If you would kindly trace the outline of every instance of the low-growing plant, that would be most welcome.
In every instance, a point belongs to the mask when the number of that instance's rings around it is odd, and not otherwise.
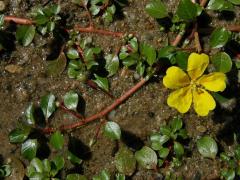
[[[220,153],[220,157],[223,164],[222,168],[221,169],[221,177],[222,179],[231,180],[238,179],[240,176],[240,163],[239,165],[240,157],[240,146],[235,140],[235,144],[234,147],[232,151],[224,152]]]
[[[183,128],[183,123],[181,118],[180,117],[176,117],[171,120],[168,124],[161,127],[159,132],[155,133],[150,136],[151,146],[152,149],[158,152],[158,166],[161,167],[165,165],[165,166],[169,166],[171,168],[175,167],[179,167],[181,164],[182,158],[184,154],[184,147],[181,142],[183,140],[187,139],[188,137],[186,129]]]
[[[0,178],[8,177],[11,173],[12,170],[10,165],[6,164],[5,165],[1,165],[0,168]]]

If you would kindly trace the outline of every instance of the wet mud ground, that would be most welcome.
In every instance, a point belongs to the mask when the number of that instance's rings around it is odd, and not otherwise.
[[[23,47],[17,44],[11,52],[7,52],[0,55],[0,153],[2,162],[6,162],[7,158],[13,156],[21,160],[18,146],[9,143],[8,136],[9,132],[16,127],[17,122],[23,118],[23,113],[30,102],[39,103],[40,97],[50,92],[54,94],[59,98],[70,90],[75,90],[82,94],[84,101],[80,106],[81,111],[87,116],[94,114],[113,102],[111,98],[101,91],[92,89],[76,80],[68,79],[66,71],[58,77],[54,78],[46,76],[46,60],[51,52],[54,48],[54,40],[52,36],[44,37],[37,35],[32,44],[27,47]],[[196,139],[203,135],[211,135],[217,140],[220,146],[220,150],[227,150],[232,143],[232,132],[239,132],[239,92],[239,85],[234,78],[230,78],[236,76],[234,72],[229,74],[230,79],[234,82],[229,88],[227,95],[233,99],[232,107],[227,109],[220,106],[206,117],[198,117],[193,110],[183,115],[184,123],[190,137],[190,141],[185,146],[190,152],[184,157],[183,164],[180,168],[176,169],[176,173],[184,176],[184,179],[219,179],[220,163],[219,157],[213,160],[201,157],[196,148]],[[162,78],[165,72],[162,72],[121,105],[108,115],[108,119],[117,122],[121,126],[123,133],[122,143],[126,144],[134,150],[139,150],[144,144],[149,145],[148,137],[153,131],[158,131],[161,126],[179,113],[167,106],[166,101],[169,91],[162,84]],[[94,137],[99,122],[97,121],[67,134],[72,140],[72,145],[79,148],[81,158],[85,161],[79,169],[79,172],[90,178],[105,168],[115,173],[114,160],[114,154],[118,145],[101,135],[95,144],[90,149],[88,145],[91,138]],[[128,5],[122,9],[122,16],[115,19],[113,23],[105,27],[99,18],[93,19],[96,26],[115,31],[128,32],[135,32],[140,41],[150,43],[156,47],[160,47],[167,40],[167,34],[159,31],[157,22],[152,18],[148,16],[144,10],[147,0],[130,0]],[[134,73],[130,71],[123,73],[121,69],[119,73],[110,80],[112,94],[116,97],[118,97],[131,87],[138,81],[134,77]],[[66,0],[61,0],[62,16],[67,16],[67,25],[80,24],[87,27],[88,22],[84,15],[83,9],[70,3]],[[23,0],[9,1],[5,0],[6,7],[4,13],[21,17],[26,17],[31,8],[40,4],[44,4],[44,1]],[[119,39],[97,35],[87,34],[86,37],[91,36],[96,45],[98,45],[106,52],[110,52],[120,45]],[[239,8],[233,18],[229,20],[219,16],[211,12],[212,20],[210,26],[214,26],[225,25],[231,23],[239,23]],[[160,175],[153,171],[149,170],[148,171],[138,168],[137,172],[130,178],[138,180],[145,179],[161,179]],[[74,119],[65,120],[62,112],[56,112],[54,116],[51,120],[52,125],[74,122]],[[175,0],[168,1],[164,0],[170,10],[174,10],[179,1]],[[5,67],[11,64],[20,66],[19,70],[13,73],[8,72]],[[204,49],[208,49],[208,39],[203,36]]]

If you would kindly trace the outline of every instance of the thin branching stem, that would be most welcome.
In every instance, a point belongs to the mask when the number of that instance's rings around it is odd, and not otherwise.
[[[108,36],[120,37],[120,38],[124,36],[124,33],[120,32],[116,32],[102,29],[98,29],[90,26],[88,27],[75,27],[74,29],[77,31],[84,33],[94,33],[103,35]]]
[[[4,16],[4,21],[7,22],[15,22],[17,24],[27,25],[31,25],[35,23],[34,21],[29,19],[16,17],[14,16]]]
[[[93,115],[79,121],[68,125],[63,125],[58,128],[57,129],[61,131],[64,131],[74,129],[80,127],[96,120],[100,119],[105,116],[110,112],[131,96],[143,86],[149,79],[150,78],[143,78],[135,85],[127,91],[120,97],[117,99],[110,105],[105,108],[101,111]],[[47,128],[43,129],[44,134],[45,133],[51,133],[55,131],[56,129],[52,128]]]

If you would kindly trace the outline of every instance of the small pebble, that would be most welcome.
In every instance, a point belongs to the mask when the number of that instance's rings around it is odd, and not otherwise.
[[[10,73],[21,73],[23,69],[22,67],[17,65],[11,64],[6,66],[5,65],[5,70],[9,72]]]
[[[2,1],[0,1],[0,11],[6,10],[5,9],[6,7],[4,2]]]
[[[200,125],[196,127],[197,131],[201,132],[202,133],[206,132],[206,130],[207,130],[205,126]]]

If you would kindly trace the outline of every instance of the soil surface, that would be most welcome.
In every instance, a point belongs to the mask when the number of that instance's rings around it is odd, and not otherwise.
[[[9,157],[15,157],[23,162],[25,162],[20,155],[20,147],[9,143],[8,135],[10,131],[16,127],[18,121],[23,118],[23,114],[30,102],[39,103],[40,97],[50,92],[54,94],[59,98],[70,90],[74,90],[82,94],[84,100],[79,110],[86,116],[94,114],[113,102],[111,98],[101,91],[92,89],[76,80],[69,79],[66,72],[55,78],[46,76],[46,62],[55,47],[54,42],[54,38],[52,35],[44,37],[37,35],[30,46],[24,47],[16,43],[11,52],[5,52],[0,54],[0,153],[2,162],[6,162]],[[115,172],[114,161],[114,156],[117,147],[123,143],[127,145],[134,151],[138,150],[144,145],[149,145],[149,136],[153,131],[158,131],[161,126],[179,113],[166,105],[166,100],[170,91],[163,87],[162,80],[164,73],[155,77],[135,94],[108,115],[108,119],[117,122],[121,126],[123,135],[122,141],[118,144],[100,135],[96,143],[90,148],[88,144],[95,134],[96,130],[100,123],[96,121],[72,132],[68,134],[70,138],[72,146],[79,148],[79,155],[85,161],[77,171],[90,178],[94,175],[98,174],[102,169],[107,169],[111,172]],[[177,174],[183,175],[184,179],[219,179],[220,163],[219,156],[214,160],[201,157],[196,148],[196,140],[201,136],[206,135],[210,135],[216,139],[221,146],[219,151],[228,150],[233,141],[232,133],[239,131],[240,126],[238,120],[239,112],[239,92],[239,85],[234,78],[236,73],[229,74],[230,80],[235,87],[229,86],[226,95],[232,99],[232,103],[223,107],[219,105],[217,109],[206,117],[198,117],[193,110],[183,115],[184,123],[190,138],[189,142],[184,146],[191,151],[183,160],[183,166],[175,170]],[[159,48],[165,41],[169,37],[165,32],[160,32],[158,23],[145,12],[144,8],[148,0],[129,0],[129,4],[122,9],[122,16],[117,17],[114,22],[107,26],[99,19],[95,17],[94,22],[96,26],[111,30],[130,33],[134,32],[141,42],[147,42]],[[12,1],[4,0],[5,6],[4,13],[10,15],[21,17],[27,17],[32,7],[45,4],[47,0],[18,0]],[[138,82],[132,71],[126,71],[120,70],[118,74],[111,78],[110,82],[111,86],[111,93],[116,97],[118,97],[131,87]],[[79,24],[86,27],[88,24],[84,9],[72,4],[67,0],[61,0],[62,16],[66,17],[67,25]],[[87,34],[82,36],[91,36],[95,44],[99,46],[106,52],[114,51],[121,44],[120,39],[98,35]],[[237,9],[233,17],[227,19],[222,15],[211,12],[208,13],[212,18],[211,27],[239,23],[239,9]],[[130,179],[162,179],[161,174],[151,171],[144,170],[139,167],[137,171]],[[69,123],[76,121],[76,119],[70,119],[66,120],[62,112],[56,112],[51,122],[53,126],[58,124]],[[179,2],[178,0],[163,1],[168,5],[168,9],[173,11]],[[5,69],[9,65],[15,65],[18,67],[16,71],[10,72]],[[208,40],[203,33],[202,37],[204,48],[208,49]],[[8,25],[9,32],[14,31],[15,25]],[[174,35],[169,36],[174,38]]]

